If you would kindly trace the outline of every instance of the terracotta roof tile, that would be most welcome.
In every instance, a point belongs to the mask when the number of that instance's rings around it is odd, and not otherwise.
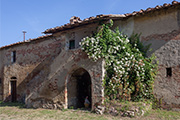
[[[172,3],[173,5],[178,4],[180,3],[177,1],[172,1]]]
[[[112,18],[116,19],[114,18],[120,18],[118,19],[125,17],[125,15],[107,15],[99,14],[101,15],[97,15],[96,17],[93,16],[85,19],[81,21],[76,21],[76,20],[73,22],[68,23],[59,27],[56,27],[48,29],[43,33],[52,33],[60,31],[71,28],[77,26],[86,24],[91,23],[97,21],[101,19],[105,19],[103,20]]]
[[[28,43],[33,41],[42,39],[47,38],[53,35],[43,35],[45,36],[41,36],[36,38],[30,39],[23,41],[18,42],[8,45],[7,45],[0,47],[0,50],[4,48],[10,47],[16,45],[23,44],[24,43]]]
[[[156,7],[152,8],[148,8],[145,10],[135,11],[133,13],[129,13],[121,15],[111,15],[113,14],[108,15],[104,15],[102,14],[98,15],[95,17],[91,16],[93,17],[85,18],[84,20],[80,20],[80,18],[75,16],[74,15],[71,19],[71,21],[75,20],[75,21],[70,23],[70,24],[68,23],[60,27],[51,28],[46,30],[45,32],[44,30],[45,35],[47,33],[53,33],[61,31],[72,28],[76,26],[82,25],[94,22],[99,20],[100,19],[105,19],[103,20],[110,19],[121,19],[130,17],[135,16],[141,14],[143,14],[151,12],[159,9],[168,8],[172,6],[179,5],[180,5],[180,2],[174,1],[172,1],[172,4],[169,4],[165,3],[161,6],[157,5]]]

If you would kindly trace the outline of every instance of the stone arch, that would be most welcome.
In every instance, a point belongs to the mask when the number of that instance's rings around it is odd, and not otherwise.
[[[92,103],[92,84],[91,77],[88,71],[83,68],[79,68],[74,70],[69,74],[69,78],[67,82],[67,107],[69,108],[73,107],[74,108],[80,108],[84,107],[84,101],[86,96],[88,96],[88,100]],[[91,104],[90,104],[89,108],[91,108]]]

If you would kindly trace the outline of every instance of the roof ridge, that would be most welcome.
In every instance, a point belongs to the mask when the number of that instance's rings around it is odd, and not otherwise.
[[[78,26],[82,24],[86,24],[100,19],[112,18],[116,19],[114,18],[127,18],[129,17],[138,15],[147,13],[157,10],[165,8],[168,8],[172,6],[179,5],[180,5],[180,2],[176,1],[172,1],[171,5],[170,3],[165,3],[162,5],[158,5],[155,7],[150,8],[150,7],[145,10],[141,9],[140,11],[135,11],[131,13],[121,14],[114,14],[116,15],[111,14],[103,15],[105,14],[96,15],[96,17],[92,16],[88,18],[86,18],[82,20],[78,17],[75,16],[71,17],[70,22],[70,23],[65,24],[61,26],[53,27],[55,28],[46,29],[43,33],[47,34],[48,33],[53,33],[58,32],[63,30],[72,28]],[[72,18],[74,17],[75,19]]]

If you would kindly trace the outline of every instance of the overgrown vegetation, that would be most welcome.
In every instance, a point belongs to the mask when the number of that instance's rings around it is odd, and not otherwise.
[[[114,30],[114,31],[110,29],[113,24],[112,20],[110,23],[102,25],[99,30],[94,36],[90,37],[83,38],[80,44],[82,46],[82,50],[83,50],[87,53],[88,57],[92,59],[93,61],[97,61],[98,59],[102,58],[105,60],[106,66],[105,65],[106,72],[106,76],[104,80],[105,94],[107,99],[115,99],[126,100],[139,101],[143,99],[149,99],[153,98],[153,84],[157,69],[157,63],[155,63],[155,56],[153,55],[149,57],[148,58],[146,53],[147,53],[149,46],[143,46],[139,39],[139,35],[137,34],[132,35],[130,38],[120,32],[119,29]]]
[[[148,111],[152,110],[151,107],[151,105],[152,107],[151,102],[147,101],[139,102],[135,102],[127,101],[121,102],[123,101],[119,102],[118,100],[112,100],[108,102],[105,102],[105,106],[106,108],[105,113],[108,113],[114,116],[132,117],[139,117],[144,115],[144,113],[146,113]]]

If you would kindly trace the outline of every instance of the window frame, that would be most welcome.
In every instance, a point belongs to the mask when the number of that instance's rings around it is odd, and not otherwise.
[[[11,62],[14,63],[16,62],[16,51],[12,51],[11,54]]]
[[[75,40],[69,40],[69,50],[75,49]]]

